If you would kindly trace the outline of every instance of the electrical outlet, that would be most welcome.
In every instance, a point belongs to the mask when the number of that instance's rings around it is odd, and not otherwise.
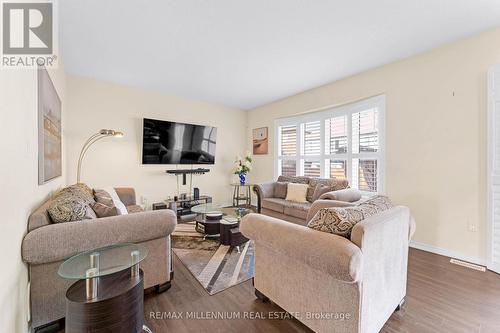
[[[477,232],[477,226],[474,222],[469,219],[468,222],[468,230],[471,232]]]
[[[142,197],[141,195],[141,204],[145,205],[149,202],[148,201],[147,197],[143,195]]]

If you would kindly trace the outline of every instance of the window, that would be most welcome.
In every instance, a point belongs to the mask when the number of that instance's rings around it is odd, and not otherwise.
[[[348,178],[351,187],[356,188],[362,191],[375,193],[384,191],[384,128],[385,96],[378,96],[363,101],[295,117],[276,120],[277,151],[276,162],[276,171],[278,175],[319,177],[328,178]]]

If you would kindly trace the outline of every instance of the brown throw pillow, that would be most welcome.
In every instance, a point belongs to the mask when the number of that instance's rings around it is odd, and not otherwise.
[[[288,183],[284,182],[277,182],[275,183],[274,192],[274,197],[277,198],[285,199],[287,194],[287,189]]]
[[[371,198],[362,203],[357,206],[341,208],[324,208],[319,210],[310,221],[307,226],[311,228],[319,231],[332,233],[343,237],[350,238],[353,227],[359,222],[371,216],[394,207],[388,197],[379,195]]]
[[[311,202],[313,202],[319,199],[323,194],[333,191],[333,188],[330,186],[321,184],[317,184],[313,194]]]
[[[99,202],[95,202],[97,203],[92,204],[91,207],[97,216],[97,217],[101,218],[106,217],[115,216],[119,215],[116,207],[114,206],[111,207]]]
[[[98,217],[106,217],[120,215],[118,210],[114,203],[112,198],[110,194],[106,191],[101,189],[94,189],[94,196],[96,203],[91,206],[94,211]]]
[[[115,207],[111,196],[107,191],[100,189],[95,189],[94,192],[94,198],[96,202],[101,203],[109,207]]]

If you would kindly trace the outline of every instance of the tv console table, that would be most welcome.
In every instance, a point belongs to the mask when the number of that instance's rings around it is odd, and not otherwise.
[[[168,174],[172,174],[177,176],[177,193],[179,196],[180,192],[180,188],[179,179],[181,175],[182,177],[182,185],[186,185],[187,183],[187,177],[188,173],[190,175],[189,186],[189,192],[192,193],[192,176],[195,175],[202,175],[206,173],[210,172],[210,169],[201,168],[197,168],[195,169],[180,169],[166,170],[167,175]]]
[[[188,196],[184,198],[179,197],[176,201],[172,199],[163,201],[163,202],[152,204],[152,210],[167,209],[171,206],[171,204],[175,202],[177,206],[176,208],[177,212],[176,212],[178,217],[185,215],[192,214],[191,207],[201,204],[206,203],[211,203],[213,197],[202,195],[197,198],[192,197],[194,196]]]

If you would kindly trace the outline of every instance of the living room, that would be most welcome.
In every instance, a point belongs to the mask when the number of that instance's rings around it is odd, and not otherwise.
[[[5,254],[1,293],[0,332],[178,332],[205,331],[230,332],[500,332],[500,230],[497,194],[497,112],[500,108],[500,5],[494,1],[385,1],[381,3],[335,1],[225,1],[213,3],[199,1],[139,2],[58,1],[22,2],[1,1],[3,23],[0,86],[3,209],[2,248]]]

